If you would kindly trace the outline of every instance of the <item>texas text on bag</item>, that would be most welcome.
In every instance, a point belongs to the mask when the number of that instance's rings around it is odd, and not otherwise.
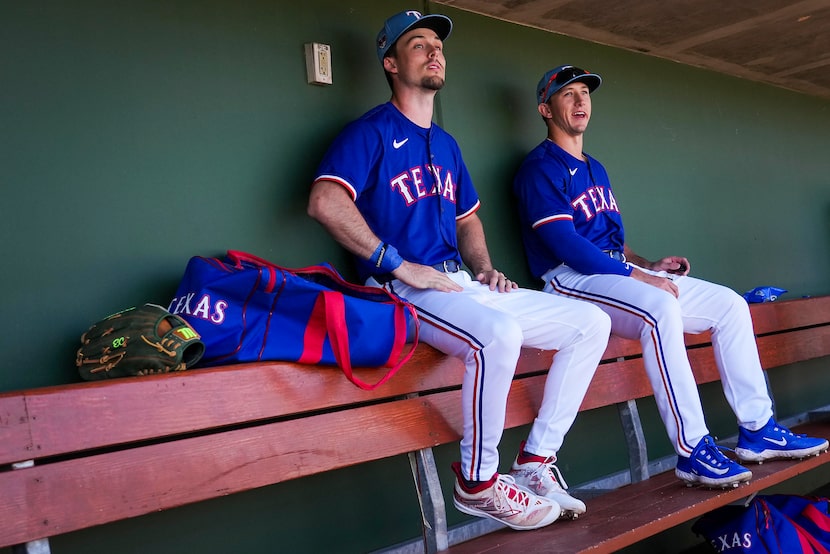
[[[225,258],[194,257],[190,259],[169,310],[185,318],[200,334],[205,345],[201,366],[268,360],[292,361],[310,364],[337,364],[355,385],[367,390],[373,389],[385,382],[411,357],[418,342],[418,321],[414,306],[384,289],[348,283],[329,263],[297,269],[287,269],[246,252],[228,251]],[[389,367],[387,374],[374,384],[365,383],[353,374],[352,367]],[[408,331],[414,335],[414,343],[405,354]]]
[[[757,495],[746,505],[730,505],[719,508],[702,516],[692,527],[692,531],[708,540],[717,553],[751,554],[830,554],[830,518],[827,498],[784,494]]]

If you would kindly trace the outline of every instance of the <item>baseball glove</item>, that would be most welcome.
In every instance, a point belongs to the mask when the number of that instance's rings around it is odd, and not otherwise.
[[[205,347],[199,334],[182,318],[157,305],[149,303],[116,313],[92,325],[81,337],[81,347],[77,352],[76,363],[81,377],[86,380],[98,380],[130,376],[137,376],[187,370],[198,362],[204,353]]]

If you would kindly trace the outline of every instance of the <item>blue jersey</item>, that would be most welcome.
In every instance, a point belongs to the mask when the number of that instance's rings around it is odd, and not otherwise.
[[[435,123],[428,130],[416,125],[402,114],[390,101],[371,110],[346,126],[331,145],[319,166],[315,181],[324,179],[339,183],[347,189],[371,230],[384,242],[394,246],[405,260],[426,265],[432,265],[449,260],[461,261],[457,243],[456,222],[478,210],[480,202],[456,141]],[[367,260],[357,257],[357,270],[364,280],[378,270]]]
[[[536,276],[541,276],[547,271],[563,263],[584,274],[609,273],[628,275],[632,271],[628,265],[612,259],[601,251],[623,251],[625,242],[622,218],[605,169],[599,162],[586,154],[584,161],[572,156],[550,140],[545,140],[527,155],[514,179],[514,192],[518,199],[523,241],[531,271]]]

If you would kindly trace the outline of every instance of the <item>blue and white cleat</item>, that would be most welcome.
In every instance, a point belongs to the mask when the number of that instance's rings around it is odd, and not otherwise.
[[[764,427],[756,431],[750,431],[742,427],[739,431],[739,437],[736,449],[737,456],[743,462],[753,462],[762,463],[766,460],[803,458],[819,454],[828,449],[828,441],[824,439],[811,437],[804,434],[796,434],[770,418]]]
[[[712,437],[707,435],[700,440],[689,458],[678,456],[678,461],[675,472],[676,476],[686,482],[687,486],[702,485],[717,488],[736,488],[740,483],[749,481],[752,477],[752,472],[724,455],[721,447],[717,445]]]

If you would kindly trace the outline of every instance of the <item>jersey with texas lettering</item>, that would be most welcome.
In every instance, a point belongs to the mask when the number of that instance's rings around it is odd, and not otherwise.
[[[456,141],[435,123],[428,130],[416,125],[402,114],[390,101],[371,110],[346,126],[334,141],[321,162],[314,181],[331,180],[345,186],[372,231],[384,242],[394,246],[405,260],[426,265],[432,265],[449,260],[461,261],[457,245],[456,222],[479,209],[480,202]],[[358,272],[364,280],[377,271],[366,259],[356,258]]]
[[[612,259],[601,251],[612,250],[622,252],[625,244],[622,218],[605,169],[597,160],[585,154],[585,160],[576,159],[550,140],[545,140],[530,152],[523,162],[514,180],[514,192],[518,199],[523,239],[531,271],[535,276],[542,276],[546,271],[564,263],[585,274],[603,273],[630,274],[631,268],[626,264]]]

